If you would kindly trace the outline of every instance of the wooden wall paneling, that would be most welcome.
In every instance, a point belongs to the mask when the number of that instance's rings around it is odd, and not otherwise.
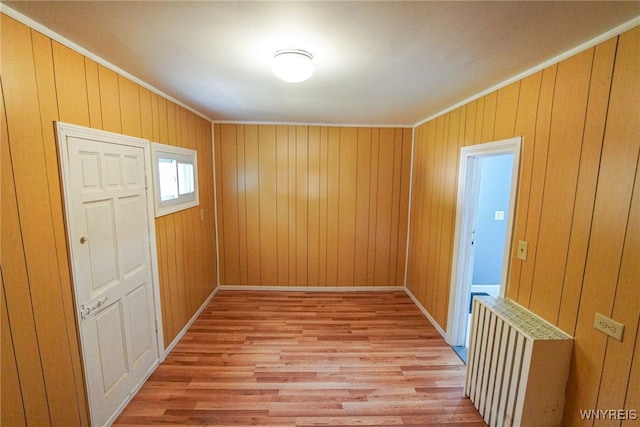
[[[6,322],[14,325],[13,330],[5,325],[3,317],[2,332],[2,379],[5,389],[16,390],[12,393],[2,393],[2,408],[12,405],[9,410],[3,409],[0,421],[3,425],[10,425],[15,421],[16,425],[30,423],[36,425],[46,425],[49,421],[45,387],[41,373],[42,369],[37,341],[36,328],[32,313],[33,309],[29,293],[29,286],[25,256],[20,234],[20,226],[9,146],[7,126],[4,109],[5,103],[3,94],[0,105],[0,120],[1,182],[1,216],[3,223],[1,230],[3,265],[1,272],[2,278],[3,316],[7,317]],[[14,359],[18,389],[11,388],[12,363],[10,359]],[[3,31],[2,36],[5,41],[2,52],[3,58],[7,58],[5,49],[7,37]],[[1,69],[4,76],[6,63],[5,59]],[[6,30],[4,15],[1,29]]]
[[[538,233],[536,257],[531,260],[534,266],[530,303],[529,308],[550,322],[556,322],[559,309],[568,250],[579,167],[591,72],[593,48],[561,62],[558,66],[551,116],[547,162]]]
[[[194,133],[194,129],[189,129],[189,117],[193,114],[189,112],[183,107],[181,106],[176,106],[177,114],[176,114],[179,125],[178,129],[178,133],[180,140],[180,146],[191,149],[198,150],[198,142]]]
[[[260,227],[261,223],[260,219],[261,215],[260,206],[260,187],[262,184],[259,180],[260,175],[258,129],[257,125],[245,125],[245,175],[246,214],[247,264],[247,283],[251,285],[258,285],[262,284],[261,280]]]
[[[489,142],[494,140],[495,126],[496,119],[497,97],[497,92],[494,91],[488,94],[483,97],[484,101],[483,118],[482,122],[481,142]]]
[[[466,105],[466,109],[465,128],[463,135],[463,146],[473,145],[474,143],[476,124],[477,108],[478,104],[477,100],[476,100]]]
[[[418,261],[420,265],[420,275],[421,291],[419,296],[421,300],[429,310],[434,311],[432,306],[433,302],[431,298],[433,290],[433,276],[432,261],[433,253],[432,248],[435,244],[435,226],[434,224],[437,219],[437,205],[436,178],[438,167],[438,120],[434,120],[427,128],[427,138],[425,155],[427,156],[425,179],[425,189],[423,195],[423,215],[422,217],[423,225],[420,236],[422,243],[421,257]]]
[[[441,318],[441,310],[446,308],[440,306],[439,302],[445,293],[444,288],[449,286],[447,281],[450,259],[450,254],[443,251],[447,244],[447,234],[451,231],[446,228],[445,221],[448,200],[450,197],[447,190],[447,177],[449,173],[448,154],[451,149],[450,132],[454,113],[458,110],[455,110],[445,116],[442,141],[442,151],[440,165],[440,175],[438,207],[438,217],[436,225],[438,234],[434,259],[435,267],[433,303],[435,310],[433,311],[439,324],[446,324],[446,319]],[[455,125],[456,129],[459,123],[459,121]]]
[[[245,148],[245,125],[238,125],[236,129],[236,144],[237,168],[237,174],[235,178],[237,182],[237,199],[238,207],[237,214],[238,228],[239,258],[240,262],[239,267],[239,271],[240,275],[239,284],[248,285],[247,240],[247,194]]]
[[[357,128],[340,128],[340,162],[339,183],[340,187],[339,196],[338,243],[338,286],[350,286],[355,285],[354,275],[355,271],[356,225],[356,207],[357,173],[356,167],[358,156]]]
[[[29,373],[32,375],[42,375],[47,394],[47,404],[51,423],[78,424],[82,421],[79,414],[81,410],[76,393],[60,395],[52,392],[58,388],[75,389],[74,372],[68,341],[70,333],[66,326],[62,289],[65,285],[60,283],[57,267],[57,258],[50,255],[57,252],[52,220],[42,213],[51,212],[45,160],[44,145],[41,127],[31,125],[41,121],[30,29],[2,15],[2,58],[2,78],[9,142],[9,149],[18,209],[19,227],[23,248],[37,337],[37,346],[40,351],[41,370]],[[46,407],[37,407],[39,411],[47,412]]]
[[[164,97],[156,96],[158,107],[158,132],[159,130],[157,142],[164,144],[172,144],[169,136],[169,130],[167,105],[167,101]]]
[[[36,425],[48,425],[50,421],[47,400],[47,393],[42,373],[43,368],[38,345],[37,329],[33,315],[33,306],[30,295],[29,282],[24,251],[21,240],[21,232],[14,186],[12,168],[9,162],[10,155],[8,145],[3,136],[2,157],[2,218],[3,222],[2,233],[3,259],[2,276],[6,283],[4,290],[6,298],[8,320],[15,326],[10,330],[20,383],[19,396],[22,401],[27,424]],[[3,369],[5,362],[3,341]],[[2,336],[10,329],[3,329]]]
[[[98,71],[98,64],[94,61],[85,57],[84,60],[85,75],[86,81],[86,90],[88,103],[89,117],[89,127],[96,129],[103,129],[100,92],[100,87]]]
[[[328,129],[327,142],[327,219],[327,259],[326,264],[327,286],[337,286],[339,282],[338,274],[339,266],[340,226],[339,222],[340,218],[340,199],[341,183],[340,172],[342,168],[340,152],[341,148],[341,128],[332,127]]]
[[[185,264],[185,278],[186,322],[190,319],[202,302],[199,297],[199,289],[203,271],[201,259],[207,255],[202,250],[201,240],[202,234],[202,224],[200,218],[200,207],[205,201],[205,194],[211,190],[209,186],[202,186],[200,177],[206,168],[201,166],[198,170],[198,185],[201,199],[199,201],[200,205],[181,212],[183,219],[182,225],[183,229],[183,253],[186,260]],[[193,126],[189,127],[189,118],[190,114],[184,107],[178,106],[178,112],[180,143],[182,147],[196,150],[199,158],[198,164],[205,165]]]
[[[327,243],[328,237],[328,218],[329,214],[328,207],[328,202],[329,198],[328,191],[328,182],[329,178],[328,169],[328,128],[325,126],[319,128],[319,169],[318,173],[319,181],[319,194],[318,207],[319,211],[318,252],[318,286],[327,286],[327,277],[328,247]]]
[[[640,351],[636,346],[640,316],[640,288],[637,281],[640,276],[640,214],[640,168],[636,169],[635,183],[623,249],[613,308],[610,317],[625,325],[624,335],[622,342],[612,339],[607,339],[606,351],[596,406],[598,408],[616,408],[637,409],[637,407],[625,405],[625,399],[628,394],[628,384],[631,380],[631,373],[634,351]],[[622,386],[627,383],[627,387]]]
[[[185,241],[186,237],[184,231],[184,210],[167,216],[167,227],[168,237],[173,243],[169,252],[170,258],[170,262],[175,265],[175,270],[171,267],[170,272],[174,274],[172,284],[176,292],[177,297],[172,315],[175,321],[176,332],[181,331],[181,325],[185,324],[187,320],[187,309],[189,297],[189,289],[190,283],[187,278],[188,270],[188,256],[185,252],[187,246]]]
[[[163,102],[166,106],[166,113],[167,135],[167,140],[166,144],[174,146],[179,146],[178,137],[178,127],[176,115],[176,105],[169,101]]]
[[[403,287],[405,279],[406,249],[408,236],[409,208],[409,200],[410,196],[409,192],[411,176],[412,148],[412,139],[413,129],[406,128],[401,131],[402,135],[402,162],[400,188],[400,207],[398,227],[399,227],[398,248],[396,266],[397,275],[396,284]]]
[[[397,163],[395,157],[396,150],[395,129],[387,128],[379,129],[378,156],[376,176],[377,180],[376,190],[376,204],[373,209],[376,213],[376,227],[371,238],[375,243],[375,249],[372,265],[369,270],[374,276],[368,281],[375,286],[386,286],[395,285],[395,261],[393,265],[394,276],[390,279],[391,263],[391,250],[397,246],[397,233],[395,243],[392,239],[392,231],[397,229],[397,216],[395,225],[392,221],[393,212],[395,207],[394,202],[394,183],[399,186],[399,180],[394,182],[394,168]],[[399,199],[399,194],[395,195]]]
[[[140,136],[145,139],[152,141],[154,140],[153,135],[153,108],[151,104],[151,91],[145,87],[137,86],[138,90],[138,95],[140,98]]]
[[[160,105],[159,106],[160,101],[160,97],[155,93],[151,93],[151,105],[153,138],[152,139],[153,142],[162,142],[161,134]]]
[[[626,234],[629,219],[631,199],[639,161],[640,141],[637,137],[639,129],[638,117],[640,112],[637,100],[640,96],[640,83],[636,77],[640,72],[640,58],[637,54],[640,44],[640,26],[620,36],[615,62],[609,107],[603,145],[589,245],[576,329],[573,359],[567,392],[573,397],[565,406],[565,418],[572,425],[579,424],[578,410],[582,408],[595,408],[602,378],[601,371],[594,373],[592,367],[604,366],[607,342],[609,338],[593,328],[593,319],[596,311],[610,316],[615,305]]]
[[[151,92],[147,89],[143,87],[138,87],[139,91],[140,107],[140,113],[141,135],[142,138],[154,141],[153,122],[153,114]]]
[[[532,179],[528,197],[527,223],[525,229],[524,240],[528,242],[528,254],[527,261],[523,262],[520,273],[518,293],[516,301],[525,307],[529,306],[532,285],[533,269],[535,262],[540,215],[545,179],[549,138],[549,131],[551,119],[551,111],[557,68],[557,64],[543,70],[540,93],[538,101],[534,147],[534,154],[532,166]]]
[[[514,247],[518,240],[524,240],[527,221],[527,216],[529,201],[529,191],[531,184],[535,142],[535,134],[538,100],[542,78],[542,70],[521,80],[515,124],[514,136],[523,136],[520,157],[520,167],[513,226],[512,240]],[[517,257],[517,252],[512,249],[509,268],[509,277],[507,283],[506,295],[513,300],[517,299],[520,283],[520,274],[523,263]]]
[[[473,136],[473,140],[472,144],[477,144],[482,142],[486,142],[482,139],[482,133],[484,121],[484,116],[485,104],[486,96],[479,98],[476,102],[476,114],[474,122],[475,123],[475,127]]]
[[[355,239],[355,263],[353,284],[358,286],[366,284],[368,266],[367,262],[369,239],[370,184],[371,172],[371,149],[372,133],[371,128],[357,128],[357,158],[355,166],[356,172],[356,178],[355,201],[356,206],[355,229],[356,234]]]
[[[199,305],[198,290],[198,283],[200,279],[202,270],[200,261],[204,254],[195,236],[202,236],[201,230],[200,211],[198,206],[179,212],[182,222],[182,252],[184,269],[182,281],[185,297],[185,325],[192,316]],[[201,164],[203,159],[194,134],[195,129],[189,129],[188,116],[187,110],[181,106],[176,106],[176,130],[178,138],[178,145],[182,147],[196,150]],[[201,167],[198,171],[199,188],[203,197],[200,203],[204,203],[204,195],[209,191],[209,187],[200,187],[200,175],[206,169]]]
[[[288,128],[283,125],[278,125],[275,130],[276,134],[276,181],[277,225],[277,285],[281,286],[285,286],[289,285],[289,196],[290,192],[289,187],[289,157]]]
[[[98,63],[98,74],[100,90],[100,94],[102,118],[102,124],[104,130],[118,133],[122,133],[121,115],[120,106],[118,80],[118,75],[113,71]]]
[[[517,112],[518,103],[521,81],[517,81],[497,91],[496,114],[493,139],[496,140],[500,140],[513,137],[514,135],[514,129]]]
[[[288,286],[296,286],[298,277],[297,272],[298,262],[297,255],[298,251],[297,246],[297,201],[298,195],[297,172],[297,135],[295,126],[288,126],[287,130],[288,180],[288,198],[287,202],[288,210]]]
[[[294,282],[296,286],[306,286],[308,282],[308,204],[309,200],[308,179],[308,157],[309,143],[308,126],[296,126],[291,128],[295,131],[295,177],[296,199],[294,207],[296,214],[296,221],[295,225],[296,233],[295,245],[296,273]]]
[[[207,195],[207,209],[205,214],[208,238],[204,239],[204,245],[208,249],[209,257],[202,260],[207,270],[208,280],[204,285],[204,291],[203,300],[209,296],[219,284],[218,277],[218,265],[217,258],[219,252],[217,248],[216,223],[217,219],[215,213],[216,206],[215,195],[215,166],[212,160],[214,155],[212,125],[208,120],[196,117],[203,144],[206,148],[204,158],[209,159],[206,163],[208,172],[207,181],[211,189]]]
[[[627,384],[625,402],[623,408],[636,408],[640,407],[640,351],[636,351],[640,346],[640,327],[636,327],[635,349],[633,353],[633,357],[631,369]],[[630,419],[622,420],[621,427],[625,427],[632,426],[637,423],[637,419]]]
[[[268,286],[274,286],[278,284],[278,217],[277,194],[277,163],[276,126],[260,126],[259,131],[260,138],[259,143],[259,198],[260,204],[259,208],[260,216],[260,273],[261,283]]]
[[[210,224],[214,214],[212,197],[214,193],[212,167],[211,161],[212,157],[212,141],[205,140],[200,118],[185,110],[187,121],[187,131],[193,145],[197,150],[199,158],[199,172],[198,181],[199,189],[204,189],[200,195],[200,203],[199,207],[191,210],[191,221],[189,230],[190,239],[193,243],[192,250],[194,261],[192,265],[192,274],[194,274],[194,288],[195,298],[191,301],[190,316],[194,314],[210,293],[209,288],[216,283],[209,269],[216,264],[215,252],[211,245],[215,240],[215,236],[211,231]]]
[[[379,128],[371,129],[370,158],[369,162],[370,166],[369,181],[369,209],[367,221],[368,222],[367,251],[367,268],[365,284],[370,286],[375,284],[375,260],[376,252],[382,248],[378,246],[376,237],[379,228],[377,222],[379,213],[377,204],[378,198],[379,166]]]
[[[38,32],[31,30],[40,116],[49,195],[51,207],[50,211],[56,249],[54,253],[56,261],[64,312],[70,314],[65,316],[68,335],[67,342],[69,346],[71,361],[74,374],[75,390],[78,400],[80,421],[82,425],[89,425],[88,410],[82,369],[81,350],[77,334],[77,327],[75,313],[74,291],[71,278],[70,265],[67,248],[67,236],[64,225],[62,187],[59,173],[56,137],[54,130],[54,122],[58,120],[58,96],[54,73],[54,65],[51,40]],[[73,108],[78,117],[88,116],[88,105],[78,105]],[[71,57],[78,71],[84,71],[83,67],[78,66],[76,56]],[[58,70],[65,68],[60,62],[62,58],[57,58]],[[79,97],[83,100],[84,96]]]
[[[617,39],[613,38],[595,48],[590,84],[583,140],[573,214],[571,226],[571,231],[564,276],[560,306],[555,320],[560,328],[572,335],[574,334],[589,238],[589,231],[591,223],[605,126]]]
[[[428,130],[432,127],[427,124],[416,130],[414,162],[415,166],[413,181],[413,195],[412,209],[415,213],[412,216],[410,245],[411,243],[409,267],[412,273],[408,280],[407,286],[414,286],[415,296],[424,304],[424,300],[421,294],[424,290],[423,282],[421,279],[421,274],[423,263],[418,260],[423,260],[422,253],[426,240],[422,238],[425,221],[424,218],[425,209],[424,208],[426,196],[426,164],[428,160],[426,153],[428,148],[427,141]]]
[[[182,305],[178,288],[178,274],[176,262],[176,237],[174,215],[165,215],[163,223],[164,223],[163,230],[165,234],[165,245],[164,249],[167,254],[167,273],[165,277],[167,281],[165,286],[169,289],[167,293],[171,302],[169,306],[170,311],[168,316],[171,326],[169,343],[177,336],[180,331],[181,315],[181,309]]]
[[[450,116],[446,115],[436,119],[436,126],[434,159],[433,190],[433,194],[430,206],[430,226],[427,238],[429,244],[427,264],[427,278],[428,290],[427,294],[429,311],[435,315],[437,311],[436,301],[439,285],[438,268],[439,248],[442,232],[441,228],[443,188],[442,188],[446,166],[444,163],[446,157],[445,138],[445,130]]]
[[[427,160],[425,156],[426,146],[426,137],[428,125],[424,125],[416,129],[415,134],[414,161],[414,174],[412,178],[412,184],[413,198],[411,208],[412,212],[410,232],[410,246],[409,273],[407,281],[407,285],[412,291],[417,298],[421,301],[419,292],[422,287],[420,280],[420,269],[421,263],[416,261],[422,258],[421,251],[423,243],[422,235],[423,219],[424,194],[425,182],[424,164]]]
[[[399,235],[401,232],[400,210],[402,167],[403,133],[404,129],[394,129],[392,135],[386,136],[385,129],[381,129],[381,136],[380,157],[384,160],[381,164],[381,175],[380,182],[382,191],[386,190],[390,192],[388,216],[389,227],[388,262],[387,274],[386,278],[380,277],[380,271],[376,270],[377,285],[385,282],[391,285],[402,286],[404,283],[404,269],[401,275],[398,271],[398,259],[399,251],[406,251],[406,241],[404,249],[399,242]],[[384,203],[385,198],[383,195],[379,200],[379,204]],[[390,189],[384,187],[389,180]],[[385,159],[393,159],[390,165]],[[390,168],[391,178],[384,176],[389,173]],[[405,230],[405,238],[406,240],[408,230]],[[378,258],[381,258],[383,254],[379,254]],[[400,285],[398,281],[402,276]]]
[[[308,129],[308,148],[307,161],[308,167],[307,178],[307,197],[308,201],[307,210],[307,262],[308,272],[306,286],[319,286],[319,274],[320,266],[319,262],[320,234],[320,128],[316,126],[310,126]]]
[[[453,239],[455,223],[458,165],[461,140],[460,131],[460,125],[462,121],[462,109],[458,108],[449,114],[450,118],[447,137],[445,165],[444,188],[442,212],[442,218],[440,226],[442,237],[439,252],[440,257],[438,270],[440,274],[439,285],[436,300],[437,309],[435,314],[441,327],[446,330],[449,292],[450,290],[451,262],[453,251]]]
[[[142,137],[141,123],[140,100],[138,85],[125,77],[118,75],[118,80],[119,96],[121,117],[122,133],[128,135],[136,137]]]
[[[60,116],[60,120],[70,123],[85,126],[90,126],[88,106],[88,100],[84,57],[80,54],[61,44],[43,36],[36,36],[41,54],[51,55],[51,50],[53,53],[53,65],[55,69],[55,86],[57,94],[57,106]],[[49,58],[45,62],[41,63],[44,67],[50,67],[47,63]]]
[[[168,276],[168,267],[166,235],[165,230],[165,217],[156,218],[155,224],[156,230],[156,240],[160,288],[161,309],[163,318],[163,339],[166,349],[173,339],[173,322],[171,316],[172,311],[171,306],[172,304],[171,289]]]
[[[1,385],[6,392],[0,394],[0,422],[2,425],[18,427],[27,425],[22,393],[15,355],[11,328],[9,324],[8,314],[4,292],[4,279],[0,270],[0,280],[2,280],[0,309],[1,327],[1,355],[2,359],[1,370]]]
[[[224,258],[225,273],[222,284],[235,285],[240,285],[240,266],[238,210],[237,177],[236,127],[232,125],[221,125],[219,142],[221,155],[218,162],[221,172],[220,198],[224,208],[221,217],[221,228],[224,239],[220,245]]]
[[[215,206],[217,218],[215,226],[217,235],[217,251],[219,271],[218,273],[219,279],[219,284],[227,284],[226,279],[226,261],[225,244],[226,240],[224,223],[223,225],[225,208],[224,201],[222,195],[223,188],[222,183],[222,172],[223,168],[222,164],[221,137],[221,124],[214,124],[214,134],[213,149],[215,153],[215,200],[216,204]]]
[[[427,293],[429,286],[427,274],[429,270],[428,266],[430,242],[429,234],[431,229],[432,207],[432,203],[434,192],[433,184],[435,172],[436,126],[437,121],[435,120],[427,124],[423,133],[422,152],[423,159],[421,162],[423,171],[419,179],[422,183],[422,190],[417,194],[420,194],[421,202],[419,208],[419,225],[417,238],[419,246],[418,256],[414,261],[417,265],[417,276],[415,279],[418,283],[418,295],[416,295],[425,308],[431,304],[427,299]]]

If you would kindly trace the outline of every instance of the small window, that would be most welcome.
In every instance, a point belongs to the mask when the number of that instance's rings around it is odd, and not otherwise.
[[[197,152],[193,150],[156,143],[152,143],[155,207],[156,217],[172,213],[199,205],[197,170]]]

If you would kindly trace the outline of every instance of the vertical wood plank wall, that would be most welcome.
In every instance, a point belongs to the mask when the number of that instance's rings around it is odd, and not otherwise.
[[[638,329],[640,314],[640,164],[640,28],[635,28],[617,37],[463,106],[416,128],[409,261],[407,286],[441,326],[446,329],[455,210],[459,147],[522,135],[524,140],[513,239],[529,241],[528,259],[524,263],[511,254],[508,296],[574,336],[575,343],[563,425],[593,425],[580,420],[579,409],[638,409],[638,383],[640,374],[640,336]],[[619,342],[595,330],[593,324],[596,311],[626,324],[624,342]]]
[[[393,128],[360,128],[309,126],[216,124],[214,132],[216,156],[217,202],[219,224],[220,284],[235,285],[294,286],[403,286],[404,280],[407,230],[409,178],[411,158],[411,129]]]
[[[209,122],[18,22],[2,13],[0,26],[2,43],[0,123],[2,163],[2,285],[2,425],[88,425],[88,414],[76,327],[53,122],[57,120],[149,139],[154,141],[196,149],[198,153],[200,196],[200,207],[159,218],[156,223],[165,345],[169,344],[213,290],[216,284],[213,187],[212,130]],[[204,220],[200,220],[200,208],[204,209]]]

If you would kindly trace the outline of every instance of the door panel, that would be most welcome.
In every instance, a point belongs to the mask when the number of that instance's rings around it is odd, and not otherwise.
[[[112,134],[102,140],[100,131],[89,137],[86,129],[77,137],[70,133],[60,138],[67,213],[68,232],[71,248],[74,284],[91,415],[93,425],[108,424],[158,363],[158,352],[149,238],[150,228],[145,180],[145,151],[140,142],[128,143],[127,137],[117,138]]]
[[[148,308],[146,302],[148,299],[148,287],[143,284],[138,287],[128,294],[129,306],[129,316],[133,324],[137,324],[146,325],[145,319],[149,317]],[[146,352],[151,350],[151,336],[153,331],[146,327],[140,327],[132,330],[132,361],[134,365],[140,361],[144,357]]]
[[[111,200],[99,200],[99,201],[84,203],[84,214],[86,221],[86,237],[87,241],[84,245],[87,249],[91,277],[90,278],[92,297],[97,292],[101,292],[100,288],[111,283],[119,281],[118,273],[116,239],[116,227],[112,202]]]
[[[124,322],[121,303],[117,302],[112,304],[95,316],[95,321],[100,357],[101,372],[102,376],[103,392],[107,395],[112,391],[117,382],[123,378],[127,372],[126,342]]]

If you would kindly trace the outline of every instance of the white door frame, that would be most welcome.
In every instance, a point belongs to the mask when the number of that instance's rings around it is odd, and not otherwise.
[[[456,346],[465,346],[468,317],[468,303],[467,296],[470,292],[473,257],[474,252],[470,240],[470,235],[473,225],[473,215],[477,201],[478,160],[482,157],[504,154],[513,154],[513,167],[507,221],[502,273],[501,272],[500,296],[504,297],[508,275],[511,246],[511,239],[514,220],[522,137],[516,137],[508,139],[470,146],[462,147],[460,155],[456,209],[456,216],[451,276],[446,340],[449,345]]]
[[[73,137],[92,140],[97,139],[102,142],[141,148],[144,153],[144,164],[145,170],[147,209],[149,241],[149,249],[151,261],[151,269],[152,291],[154,303],[155,332],[159,362],[165,359],[163,332],[162,314],[160,294],[154,206],[154,199],[152,181],[152,161],[150,141],[143,139],[100,130],[92,129],[76,125],[60,122],[55,122],[60,162],[60,169],[62,177],[62,187],[64,199],[65,222],[72,218],[71,206],[66,200],[70,200],[65,183],[66,177],[71,177],[68,156],[68,149],[67,137]],[[70,260],[74,260],[73,245],[68,244]],[[80,314],[76,308],[76,320],[79,326],[81,321]],[[67,237],[71,242],[70,228],[67,224]],[[82,339],[78,328],[79,340],[82,344]],[[74,279],[74,296],[75,294],[75,277]],[[133,390],[131,395],[138,391]]]

